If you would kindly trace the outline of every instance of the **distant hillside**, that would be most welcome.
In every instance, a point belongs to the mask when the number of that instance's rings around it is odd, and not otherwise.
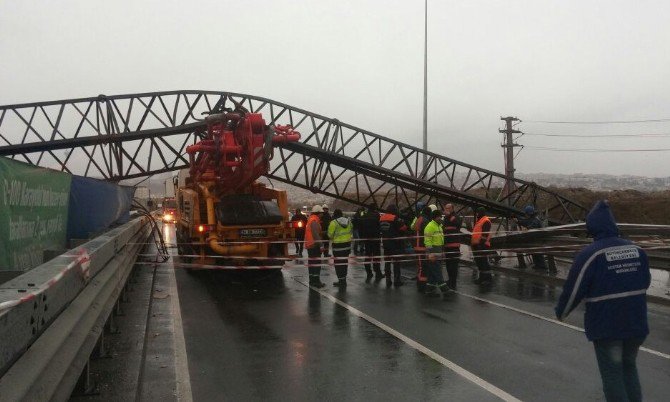
[[[559,174],[535,173],[533,174],[516,174],[521,179],[533,182],[546,187],[550,186],[568,188],[587,188],[594,191],[603,190],[627,190],[650,191],[662,191],[670,189],[670,177],[651,178],[649,177],[624,175],[624,176],[585,174],[580,173],[567,175]]]
[[[589,189],[581,188],[554,188],[556,191],[588,208],[592,207],[598,199],[608,199],[616,219],[619,223],[633,223],[670,225],[670,190],[645,192],[633,190],[593,191]]]

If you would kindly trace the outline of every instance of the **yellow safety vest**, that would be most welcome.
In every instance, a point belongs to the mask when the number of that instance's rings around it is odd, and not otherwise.
[[[433,220],[431,220],[427,225],[424,230],[424,243],[426,248],[437,247],[442,247],[444,244],[444,235],[442,225]]]
[[[329,225],[328,230],[328,235],[334,244],[350,242],[352,238],[353,230],[353,225],[350,219],[348,222],[348,226],[344,227],[337,222],[337,220],[332,220]]]

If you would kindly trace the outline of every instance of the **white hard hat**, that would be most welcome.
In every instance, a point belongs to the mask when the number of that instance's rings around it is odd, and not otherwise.
[[[429,207],[431,211],[436,211],[438,209],[436,205],[434,204],[430,204]]]
[[[322,207],[319,205],[314,205],[311,212],[314,213],[322,213],[323,211]]]
[[[325,209],[329,209],[328,205],[327,204],[323,204],[322,208]]]

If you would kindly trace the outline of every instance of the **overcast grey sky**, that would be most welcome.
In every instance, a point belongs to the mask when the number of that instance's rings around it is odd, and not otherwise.
[[[0,0],[0,104],[176,89],[201,89],[233,91],[267,97],[343,121],[406,142],[421,145],[423,77],[423,0],[382,0],[130,1],[64,0],[58,1]],[[429,148],[446,156],[503,172],[500,115],[515,115],[523,120],[580,121],[640,120],[670,118],[670,1],[489,0],[429,1],[428,36]],[[670,137],[569,138],[526,135],[518,141],[527,146],[516,159],[518,172],[634,174],[652,176],[670,176],[670,152],[563,152],[529,149],[535,147],[579,149],[670,149]],[[517,127],[530,134],[670,134],[670,121],[661,123],[604,125],[553,125],[524,122]]]

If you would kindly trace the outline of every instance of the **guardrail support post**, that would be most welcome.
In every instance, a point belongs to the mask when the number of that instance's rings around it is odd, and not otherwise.
[[[122,300],[120,296],[117,300],[113,314],[117,316],[121,316],[125,315],[122,310],[121,305]]]
[[[546,255],[546,259],[548,267],[550,273],[556,273],[557,271],[556,263],[555,259],[553,255]]]
[[[527,265],[525,261],[524,255],[520,253],[517,253],[516,255],[518,263],[518,267],[521,269],[523,269],[527,268]]]
[[[105,329],[103,325],[103,327],[99,337],[94,350],[93,349],[92,357],[97,358],[95,359],[108,358],[111,356],[107,353],[107,349],[105,345]]]
[[[128,296],[127,294],[128,290],[128,286],[126,282],[121,292],[120,299],[121,302],[127,302],[128,300]]]
[[[112,312],[107,322],[107,330],[109,334],[116,334],[120,333],[120,332],[114,318],[115,314],[116,313]],[[117,304],[118,306],[118,301]]]
[[[75,395],[81,396],[98,395],[100,394],[99,390],[94,382],[91,378],[90,373],[90,358],[86,363],[73,393],[73,397]]]

